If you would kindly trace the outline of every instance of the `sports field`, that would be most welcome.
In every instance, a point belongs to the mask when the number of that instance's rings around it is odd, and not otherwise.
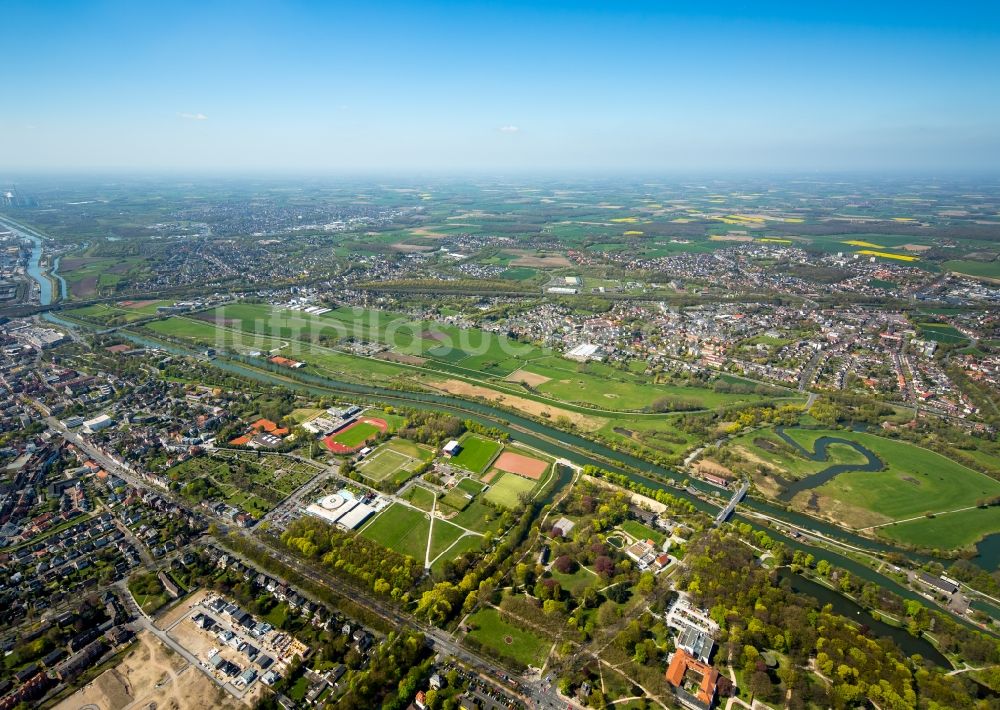
[[[371,455],[358,467],[358,471],[371,480],[378,481],[384,480],[415,460],[397,451],[383,447]]]
[[[388,548],[409,556],[423,564],[428,551],[428,537],[430,530],[430,520],[426,513],[398,504],[393,504],[361,530],[361,534]],[[464,531],[447,521],[435,519],[433,529],[433,537],[430,542],[429,550],[431,562],[442,554],[442,560],[451,559],[468,549],[474,549],[479,546],[479,535],[473,536],[468,546],[458,545],[453,552],[448,549],[463,536]]]
[[[423,562],[425,556],[429,524],[428,516],[424,513],[395,503],[384,511],[368,525],[362,529],[361,534],[384,546]]]
[[[388,429],[388,425],[384,420],[366,417],[350,425],[339,432],[324,438],[324,442],[329,449],[335,453],[350,453],[357,450],[366,442]]]
[[[449,460],[451,464],[468,470],[474,473],[482,473],[503,446],[499,443],[474,434],[470,434],[461,440],[461,451]]]
[[[469,505],[472,499],[471,495],[461,490],[456,488],[449,491],[443,496],[440,502],[441,504],[457,511],[461,511]]]
[[[540,480],[549,465],[547,462],[509,451],[504,451],[497,459],[494,465],[497,469],[519,475],[532,480]]]
[[[527,666],[542,667],[551,643],[529,631],[504,621],[497,610],[493,608],[486,608],[478,611],[466,619],[470,630],[467,635],[483,645],[492,649],[501,655],[515,660]]]
[[[489,490],[483,496],[488,500],[499,505],[510,508],[516,508],[520,503],[520,495],[529,494],[535,487],[535,482],[514,474],[506,473],[501,473],[498,477],[494,478]]]

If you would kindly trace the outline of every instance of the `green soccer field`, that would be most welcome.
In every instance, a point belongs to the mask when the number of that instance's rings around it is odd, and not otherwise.
[[[461,449],[459,453],[450,459],[450,463],[478,474],[483,472],[486,467],[501,450],[502,445],[494,441],[475,435],[470,435],[461,441]]]
[[[504,507],[515,508],[520,504],[520,496],[531,492],[537,483],[512,473],[503,473],[493,479],[490,489],[483,496],[488,500]]]
[[[414,460],[403,454],[388,448],[383,447],[370,456],[367,460],[358,467],[360,473],[371,480],[378,481],[384,480],[409,464]]]
[[[423,562],[425,557],[429,525],[428,516],[422,512],[395,503],[384,511],[368,525],[362,529],[361,534],[388,548]]]
[[[380,428],[372,424],[365,422],[361,422],[334,436],[332,440],[345,446],[353,448],[359,446],[369,439],[372,438],[381,432]]]

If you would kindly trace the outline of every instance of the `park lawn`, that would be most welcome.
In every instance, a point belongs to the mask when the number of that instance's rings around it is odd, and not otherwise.
[[[426,514],[398,504],[393,504],[362,529],[360,534],[386,547],[419,561],[424,561],[429,527],[429,521]]]
[[[563,574],[552,568],[551,571],[552,578],[558,581],[563,589],[567,591],[575,597],[578,597],[585,588],[589,586],[594,586],[600,579],[597,574],[590,571],[579,564],[577,570],[571,574]]]
[[[334,436],[333,441],[348,447],[356,447],[381,433],[381,429],[373,424],[365,422],[360,422],[351,427]]]
[[[431,491],[419,485],[413,485],[406,493],[403,497],[413,505],[426,511],[430,511],[434,502],[435,494]]]
[[[814,440],[822,436],[840,437],[857,442],[874,452],[887,466],[882,472],[847,472],[812,490],[821,496],[829,497],[841,503],[883,516],[887,520],[897,520],[921,515],[928,511],[941,512],[975,505],[979,500],[1000,495],[1000,482],[990,478],[932,451],[907,443],[864,433],[834,430],[808,430]]]
[[[667,539],[667,535],[660,531],[654,529],[636,520],[629,519],[622,522],[619,526],[620,528],[638,540],[644,540],[651,539],[658,547]]]
[[[446,550],[465,533],[459,528],[446,521],[435,519],[433,527],[430,549],[430,559],[433,560]]]
[[[485,499],[493,503],[509,508],[514,508],[520,505],[519,497],[523,494],[529,494],[535,486],[535,482],[512,473],[500,472],[492,481],[489,489],[484,495]]]
[[[461,451],[449,460],[450,464],[466,469],[477,474],[482,473],[493,459],[498,455],[502,448],[501,444],[492,440],[473,434],[469,434],[461,440]]]
[[[497,610],[493,608],[486,608],[478,611],[466,620],[471,629],[468,635],[483,645],[492,649],[502,656],[511,658],[525,665],[541,667],[552,643],[529,631],[504,621]]]
[[[412,462],[411,458],[392,449],[382,447],[375,452],[369,455],[366,461],[358,466],[358,471],[367,478],[376,481],[384,480]]]
[[[994,506],[987,508],[976,508],[961,512],[938,515],[933,518],[922,517],[918,519],[877,528],[880,534],[891,539],[929,549],[955,549],[965,547],[970,547],[991,533],[1000,532],[1000,507]]]
[[[432,562],[431,571],[436,574],[441,571],[446,561],[456,559],[470,551],[476,551],[480,550],[482,542],[482,537],[467,535],[458,539],[448,551],[448,554],[441,557]],[[435,522],[435,529],[437,528],[438,522]]]

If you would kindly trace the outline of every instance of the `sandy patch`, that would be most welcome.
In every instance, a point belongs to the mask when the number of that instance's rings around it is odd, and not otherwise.
[[[928,245],[914,244],[911,243],[902,245],[901,248],[907,251],[914,252],[923,252],[927,251],[932,248]]]
[[[522,411],[534,416],[546,417],[553,420],[564,416],[581,429],[587,431],[594,431],[600,428],[606,421],[601,418],[582,414],[525,398],[498,392],[489,388],[470,384],[462,381],[449,379],[444,381],[426,381],[425,384],[434,389],[448,393],[471,398],[480,398]]]
[[[524,383],[532,387],[537,387],[551,380],[551,378],[527,371],[519,369],[506,377],[505,381]]]
[[[159,302],[155,300],[143,300],[141,301],[122,301],[117,304],[120,307],[132,309],[136,309],[145,307]]]
[[[481,477],[481,483],[487,484],[491,482],[497,474],[499,472],[495,469],[490,469],[486,474]]]
[[[154,622],[159,629],[168,629],[188,615],[194,606],[201,603],[205,598],[209,596],[209,590],[203,589],[196,592],[186,599],[176,604]]]
[[[242,704],[217,686],[200,671],[169,650],[148,632],[142,631],[138,637],[138,645],[114,668],[104,672],[93,681],[56,706],[56,710],[123,710],[128,707],[141,708],[168,708],[176,710],[211,710],[215,708],[242,708]]]

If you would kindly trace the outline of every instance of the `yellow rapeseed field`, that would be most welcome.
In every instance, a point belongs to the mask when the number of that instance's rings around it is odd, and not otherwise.
[[[890,259],[898,260],[908,262],[912,262],[918,260],[918,257],[910,255],[897,254],[872,250],[868,249],[857,251],[858,254],[867,255]]]

